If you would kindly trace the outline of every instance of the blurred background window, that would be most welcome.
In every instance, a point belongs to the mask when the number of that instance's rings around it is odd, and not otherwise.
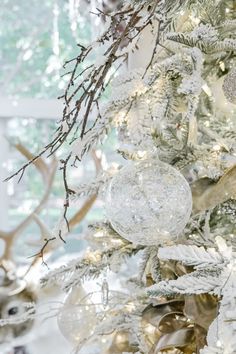
[[[85,46],[102,31],[104,24],[93,13],[99,5],[99,1],[75,0],[47,0],[43,1],[35,0],[30,1],[2,0],[0,18],[1,23],[0,34],[0,136],[1,140],[0,163],[1,167],[0,176],[2,180],[18,169],[27,160],[15,149],[14,144],[20,143],[32,153],[37,153],[50,139],[56,128],[56,122],[60,119],[63,106],[57,97],[62,95],[68,78],[64,75],[70,68],[70,64],[64,71],[63,64],[78,54],[77,42]],[[31,166],[25,173],[19,184],[16,178],[0,186],[1,199],[0,204],[1,211],[0,222],[2,230],[10,230],[29,214],[42,198],[43,188],[43,181],[35,167]],[[64,188],[59,170],[55,177],[49,201],[39,216],[49,228],[53,228],[61,214],[64,197]],[[75,186],[95,177],[95,166],[90,156],[77,169],[73,169],[72,178]],[[24,233],[24,238],[18,237],[21,254],[20,260],[24,263],[25,257],[30,251],[25,241],[39,238],[39,231],[36,223],[30,223]],[[95,204],[83,223],[73,231],[77,236],[90,221],[102,220],[103,216],[101,201],[97,200]],[[73,243],[73,236],[66,247],[66,251],[76,252],[84,246],[84,241]],[[101,149],[109,151],[109,144],[116,145],[116,135],[112,135]],[[70,209],[69,213],[73,214],[79,207],[80,203]]]
[[[70,70],[70,64],[63,70],[63,63],[77,56],[79,51],[77,44],[88,45],[104,28],[104,22],[93,14],[104,1],[96,0],[20,0],[2,0],[0,15],[0,129],[0,177],[1,181],[16,171],[27,161],[17,147],[21,146],[31,153],[36,154],[45,145],[49,142],[57,127],[57,122],[61,118],[63,106],[57,98],[63,94],[68,79],[65,74]],[[8,183],[0,183],[0,232],[10,231],[24,220],[40,202],[45,190],[45,184],[38,170],[33,165],[25,171],[23,178],[18,184],[18,178],[11,179]],[[55,317],[39,325],[41,330],[36,325],[36,330],[30,332],[28,338],[23,337],[18,344],[13,344],[4,336],[0,341],[0,354],[38,354],[49,352],[60,354],[70,353],[71,349],[58,330]],[[51,259],[58,261],[57,265],[64,263],[69,259],[76,257],[87,245],[83,237],[89,223],[102,220],[104,216],[102,200],[97,199],[87,216],[73,231],[67,239],[66,245],[62,241],[61,246],[53,254]],[[31,256],[38,252],[42,246],[42,242],[39,225],[32,221],[16,239],[13,250],[14,261],[18,270],[27,269],[26,265],[31,263]],[[48,201],[39,214],[39,218],[50,231],[54,228],[62,214],[64,199],[65,195],[61,172],[58,167],[53,183]],[[77,186],[94,178],[96,171],[95,165],[91,156],[87,156],[77,169],[73,169],[71,173],[72,185]],[[109,137],[101,147],[104,161],[113,161],[117,142],[115,133],[111,133]],[[69,216],[73,215],[83,204],[86,198],[81,198],[76,205],[72,206],[69,211]],[[39,280],[41,273],[48,270],[39,264],[40,275],[35,278]],[[59,165],[63,151],[56,157]],[[57,295],[51,293],[52,299],[58,300]],[[3,244],[1,239],[0,250],[3,253]],[[97,60],[93,56],[87,60]],[[45,161],[50,164],[50,159]]]

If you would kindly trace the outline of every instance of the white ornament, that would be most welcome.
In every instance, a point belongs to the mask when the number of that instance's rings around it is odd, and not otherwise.
[[[66,339],[73,344],[77,344],[81,343],[86,340],[92,336],[94,329],[96,325],[96,307],[91,300],[82,287],[75,287],[71,291],[58,315],[57,322],[58,320],[58,326],[61,332]]]
[[[192,197],[189,185],[181,173],[171,166],[156,159],[151,159],[129,164],[120,170],[113,178],[108,189],[106,199],[106,214],[113,228],[124,238],[136,244],[147,245],[159,245],[162,241],[175,238],[184,228],[189,219],[192,208]]]
[[[223,88],[224,94],[228,101],[234,104],[236,104],[236,69],[232,69],[225,77],[223,84]]]
[[[222,115],[228,118],[228,117],[232,116],[232,111],[236,110],[235,109],[235,105],[234,104],[229,102],[225,96],[223,85],[225,77],[226,76],[223,76],[218,79],[213,80],[211,84],[210,89],[212,94],[214,105],[214,109],[216,116],[222,118]]]

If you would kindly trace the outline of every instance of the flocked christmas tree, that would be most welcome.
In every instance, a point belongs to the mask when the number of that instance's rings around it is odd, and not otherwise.
[[[112,12],[105,7],[96,13],[105,20],[106,30],[96,41],[87,47],[79,45],[78,56],[68,61],[68,85],[62,98],[65,105],[63,116],[53,139],[41,153],[53,154],[64,144],[69,142],[68,154],[60,161],[66,195],[62,221],[55,236],[63,240],[63,235],[68,232],[67,214],[71,203],[85,195],[101,194],[104,198],[107,220],[89,227],[88,238],[92,248],[84,257],[52,271],[42,279],[43,287],[55,282],[69,293],[58,315],[59,327],[66,338],[72,342],[76,353],[137,353],[141,354],[174,353],[236,353],[236,264],[235,246],[236,216],[236,116],[236,55],[236,4],[234,0],[125,0]],[[120,144],[119,154],[124,158],[124,167],[102,171],[93,183],[75,187],[70,185],[70,169],[78,167],[82,158],[104,140],[112,129],[116,129]],[[130,257],[136,262],[136,272],[131,274],[126,267],[126,280],[119,291],[113,290],[108,278],[110,272],[117,272],[117,278]],[[89,292],[83,288],[83,281],[101,277],[101,290]],[[97,53],[100,57],[90,64]],[[26,164],[19,172],[25,172]]]

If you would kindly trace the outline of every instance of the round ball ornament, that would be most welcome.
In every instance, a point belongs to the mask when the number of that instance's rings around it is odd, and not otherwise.
[[[94,329],[96,325],[96,309],[90,298],[86,293],[82,287],[75,287],[70,293],[65,302],[62,308],[58,314],[57,320],[59,329],[63,335],[70,343],[79,345],[78,344],[82,342],[93,334]]]
[[[116,232],[126,239],[136,244],[147,245],[156,245],[175,237],[181,233],[189,219],[192,208],[192,194],[188,183],[180,172],[168,164],[155,159],[148,159],[129,164],[122,168],[113,178],[107,191],[106,200],[106,213],[109,221]]]
[[[232,69],[225,77],[222,88],[223,88],[224,94],[228,101],[234,104],[236,104],[236,69]]]

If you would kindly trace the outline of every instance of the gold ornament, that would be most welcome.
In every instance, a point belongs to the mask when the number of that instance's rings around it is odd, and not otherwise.
[[[107,353],[105,354],[121,354],[124,352],[130,353],[134,353],[138,351],[138,348],[130,343],[130,336],[128,331],[122,330],[124,331],[117,331],[114,336],[112,343]]]

